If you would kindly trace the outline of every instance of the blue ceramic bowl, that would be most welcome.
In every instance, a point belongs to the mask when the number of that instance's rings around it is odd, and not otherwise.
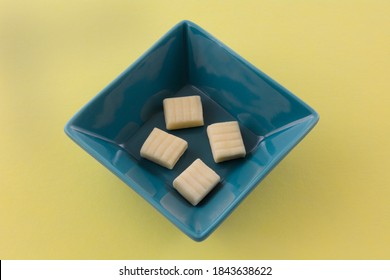
[[[238,205],[300,140],[308,133],[318,120],[318,114],[306,104],[197,25],[188,21],[183,21],[175,26],[141,57],[78,112],[66,125],[65,132],[79,145],[120,178],[181,230],[196,241],[204,240]],[[163,98],[199,94],[203,104],[205,126],[169,132],[188,141],[189,147],[172,171],[141,158],[139,154],[140,147],[154,126],[165,130],[162,102]],[[185,169],[195,158],[200,158],[221,176],[222,181],[200,204],[195,207],[188,203],[172,186],[173,179]],[[206,126],[218,121],[238,120],[247,152],[246,158],[216,164],[213,160],[206,132]]]

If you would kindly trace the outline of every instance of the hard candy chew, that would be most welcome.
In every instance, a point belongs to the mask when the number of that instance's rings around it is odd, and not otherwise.
[[[199,159],[197,159],[186,169],[173,181],[173,185],[176,190],[188,201],[195,206],[218,184],[220,180],[220,176]]]
[[[202,126],[204,125],[202,105],[200,96],[188,96],[186,97],[167,98],[163,100],[164,115],[167,129],[172,130],[193,127]]]
[[[246,152],[239,126],[237,121],[231,121],[229,122],[224,122],[212,124],[207,127],[207,132],[214,160],[217,163],[229,160],[238,158],[245,157]]]
[[[176,136],[170,134],[157,128],[154,128],[144,143],[140,151],[140,155],[145,158],[169,169],[172,169],[188,147],[188,143],[184,140]]]

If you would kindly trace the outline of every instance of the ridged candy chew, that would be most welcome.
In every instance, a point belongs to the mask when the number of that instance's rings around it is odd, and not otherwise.
[[[220,180],[220,176],[199,159],[197,159],[186,169],[173,181],[173,185],[176,190],[188,201],[195,206],[218,184]]]
[[[213,157],[215,162],[217,163],[233,159],[245,157],[246,152],[239,126],[237,121],[232,121],[228,122],[224,122],[212,124],[207,127],[207,132],[210,144]]]
[[[140,153],[141,157],[145,158],[169,169],[172,169],[188,147],[188,143],[184,140],[176,136],[170,134],[157,128],[154,128],[144,143],[141,149]]]
[[[204,125],[202,104],[200,96],[188,96],[186,97],[167,98],[163,100],[164,115],[165,119],[166,127],[168,130],[172,130],[186,128],[195,127]]]

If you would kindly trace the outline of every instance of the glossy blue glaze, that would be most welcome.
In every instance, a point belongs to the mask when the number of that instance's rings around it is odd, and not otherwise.
[[[73,140],[120,178],[191,238],[200,241],[207,237],[260,182],[268,173],[310,130],[318,120],[318,114],[311,108],[287,90],[250,64],[203,29],[189,21],[183,21],[173,28],[139,59],[78,112],[66,125],[65,131]],[[178,130],[169,132],[188,141],[190,146],[173,170],[166,169],[139,157],[139,149],[153,127],[158,127],[165,130],[162,101],[166,97],[191,95],[196,93],[201,96],[204,112],[205,126],[196,128]],[[222,182],[196,207],[192,206],[173,189],[171,181],[196,158],[201,158],[221,176]],[[248,155],[244,158],[217,164],[213,162],[206,132],[206,126],[214,122],[235,120],[239,122]]]

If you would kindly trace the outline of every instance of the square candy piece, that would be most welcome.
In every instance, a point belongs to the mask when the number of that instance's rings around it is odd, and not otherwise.
[[[214,160],[217,163],[233,159],[245,157],[246,152],[239,126],[237,121],[232,121],[228,122],[224,122],[212,124],[207,127],[207,132]]]
[[[166,127],[168,130],[172,130],[186,128],[195,127],[204,125],[202,105],[200,96],[195,95],[195,96],[180,97],[172,98],[167,98],[163,100],[164,115],[165,119]]]
[[[197,159],[186,169],[173,181],[173,185],[176,190],[188,201],[195,207],[220,181],[220,176],[199,159]]]
[[[188,147],[188,143],[184,140],[176,136],[170,134],[157,128],[154,128],[146,140],[141,148],[140,153],[141,157],[143,157],[160,165],[169,169],[172,169]]]

